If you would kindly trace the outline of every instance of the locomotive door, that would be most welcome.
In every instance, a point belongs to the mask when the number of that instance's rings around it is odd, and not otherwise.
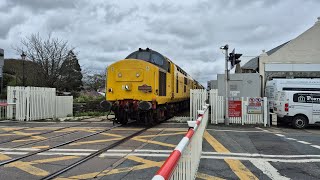
[[[170,72],[169,74],[171,78],[170,87],[171,99],[174,99],[174,93],[175,87],[174,85],[175,81],[174,76],[175,78],[175,71],[174,64],[172,63],[170,63]]]

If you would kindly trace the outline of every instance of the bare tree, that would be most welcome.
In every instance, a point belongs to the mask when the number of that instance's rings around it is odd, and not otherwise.
[[[56,87],[60,77],[60,73],[61,67],[69,52],[71,50],[68,46],[68,42],[57,38],[52,38],[51,35],[44,39],[39,34],[33,34],[21,40],[22,47],[17,47],[15,48],[18,53],[22,53],[23,50],[27,56],[27,59],[33,61],[39,65],[44,78],[44,82],[45,86],[50,87]]]

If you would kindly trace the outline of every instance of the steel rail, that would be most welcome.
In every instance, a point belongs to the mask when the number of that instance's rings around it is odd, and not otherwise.
[[[0,166],[2,166],[10,163],[15,162],[20,160],[34,155],[37,154],[47,151],[51,149],[52,149],[66,145],[89,137],[105,132],[117,127],[121,126],[123,125],[115,125],[117,126],[110,127],[100,131],[93,133],[89,134],[85,136],[68,141],[54,146],[37,151],[23,156],[11,159],[1,162],[0,161]]]
[[[0,142],[0,145],[3,144],[14,141],[24,139],[29,137],[43,135],[51,133],[56,131],[60,131],[61,130],[75,127],[80,126],[82,125],[91,123],[92,122],[87,122],[85,123],[79,124],[71,126],[59,128],[54,130],[44,132],[40,133],[38,133],[34,134],[21,137],[12,139],[10,139],[3,141]]]
[[[122,140],[120,140],[99,150],[94,152],[87,156],[81,159],[76,162],[75,162],[70,165],[55,172],[41,179],[42,180],[49,180],[54,178],[66,172],[83,163],[101,154],[106,151],[115,147],[131,139],[131,138],[136,136],[144,132],[150,128],[151,127],[148,127],[136,132],[131,135],[121,139]]]

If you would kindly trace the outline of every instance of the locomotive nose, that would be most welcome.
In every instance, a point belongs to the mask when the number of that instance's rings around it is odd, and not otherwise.
[[[143,80],[143,70],[138,68],[131,68],[129,69],[118,69],[116,73],[116,81],[136,82],[144,81]]]

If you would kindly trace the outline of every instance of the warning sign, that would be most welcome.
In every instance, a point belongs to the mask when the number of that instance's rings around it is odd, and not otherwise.
[[[241,117],[242,115],[242,102],[240,101],[229,101],[229,107],[228,111],[229,117]]]
[[[247,109],[247,113],[250,114],[261,114],[262,112],[262,98],[249,98],[248,106]]]

